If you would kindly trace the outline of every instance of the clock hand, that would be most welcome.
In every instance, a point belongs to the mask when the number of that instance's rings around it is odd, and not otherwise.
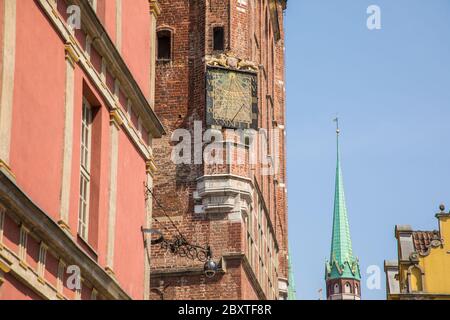
[[[245,105],[246,104],[242,104],[242,105],[231,121],[232,123],[234,121],[237,116],[241,111]]]

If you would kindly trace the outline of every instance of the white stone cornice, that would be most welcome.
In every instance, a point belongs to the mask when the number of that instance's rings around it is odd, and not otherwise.
[[[197,179],[197,189],[196,196],[202,200],[202,212],[210,214],[221,213],[229,213],[229,220],[242,220],[242,214],[247,215],[250,211],[251,206],[253,202],[253,197],[254,189],[251,179],[229,174],[223,174],[219,175],[207,175]]]
[[[58,224],[39,208],[21,191],[17,185],[4,174],[0,171],[0,200],[7,210],[9,215],[16,221],[20,221],[24,225],[26,225],[29,230],[33,230],[33,234],[38,238],[45,242],[48,247],[58,256],[63,259],[70,265],[78,265],[84,278],[95,287],[101,295],[107,299],[112,299],[127,300],[131,298],[114,279],[105,272],[102,267],[87,254],[74,239],[68,236],[58,225]]]

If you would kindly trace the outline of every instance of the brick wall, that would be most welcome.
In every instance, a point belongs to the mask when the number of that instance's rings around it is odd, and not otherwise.
[[[161,289],[166,291],[165,299],[234,299],[277,298],[278,278],[287,278],[287,216],[285,182],[285,152],[283,131],[279,132],[280,144],[278,149],[279,171],[274,175],[264,175],[261,165],[217,165],[213,166],[188,164],[175,165],[171,160],[172,149],[179,142],[170,140],[175,129],[186,129],[194,136],[194,121],[200,121],[205,131],[205,81],[206,71],[205,56],[220,53],[213,51],[213,28],[220,26],[224,28],[225,53],[243,60],[249,60],[260,66],[258,73],[259,127],[269,130],[284,126],[284,74],[283,9],[280,1],[271,1],[278,11],[270,7],[269,0],[160,0],[162,12],[158,20],[158,30],[169,30],[172,35],[172,60],[157,62],[156,99],[155,109],[168,132],[166,137],[155,143],[154,150],[158,171],[155,177],[155,194],[163,209],[154,203],[154,228],[161,230],[168,239],[177,234],[177,229],[192,243],[211,246],[215,262],[223,258],[224,270],[211,280],[202,275],[203,263],[166,252],[157,246],[152,248],[152,299],[161,299]],[[201,202],[194,197],[200,176],[230,174],[248,179],[252,186],[252,198],[249,212],[240,213],[236,217],[233,212],[197,213]],[[250,251],[247,234],[250,229],[254,239],[254,246]],[[274,147],[268,146],[268,154],[276,154]],[[263,238],[260,239],[259,224],[263,225]],[[230,153],[236,158],[239,147]],[[253,218],[253,224],[249,227],[246,220]],[[278,24],[281,28],[281,33],[276,33]],[[260,219],[256,208],[262,211]],[[269,132],[269,140],[275,134]],[[247,158],[250,151],[244,149]],[[175,226],[167,219],[168,214]],[[258,242],[263,242],[259,251]],[[258,152],[263,148],[258,144]],[[228,135],[223,128],[224,137]],[[264,265],[260,271],[260,262]]]

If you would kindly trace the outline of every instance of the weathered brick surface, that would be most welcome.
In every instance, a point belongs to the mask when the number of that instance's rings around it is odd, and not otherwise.
[[[155,228],[162,230],[168,238],[178,233],[165,216],[169,215],[177,227],[190,242],[201,245],[208,244],[212,247],[215,261],[225,256],[226,270],[212,279],[207,279],[200,273],[204,263],[173,255],[156,246],[152,248],[152,299],[161,299],[161,290],[165,290],[164,299],[253,299],[278,298],[278,278],[287,278],[287,218],[284,131],[279,134],[278,158],[280,165],[277,175],[263,176],[261,166],[245,164],[223,165],[176,165],[171,160],[172,149],[177,142],[170,141],[173,131],[180,128],[188,129],[194,137],[194,121],[201,121],[205,130],[205,56],[213,53],[213,27],[224,26],[226,52],[241,59],[252,61],[261,67],[258,73],[259,127],[267,129],[284,128],[285,118],[283,1],[255,0],[159,0],[162,11],[158,21],[158,29],[172,31],[172,58],[170,62],[159,62],[157,66],[156,95],[155,109],[168,132],[166,137],[155,143],[154,154],[159,169],[155,179],[155,194],[164,210],[154,203]],[[263,244],[273,243],[279,249],[278,254],[263,246],[261,250],[255,246],[256,258],[249,256],[245,216],[242,221],[229,220],[227,213],[210,215],[195,213],[195,205],[199,204],[193,197],[197,187],[197,178],[207,175],[229,173],[251,179],[255,186],[255,197],[260,194],[263,207],[267,208],[268,223],[264,223]],[[256,242],[259,238],[258,226],[255,222],[251,227]],[[270,10],[270,2],[279,10]],[[269,145],[269,154],[277,154]],[[278,24],[280,28],[280,39],[276,33]],[[260,256],[264,267],[260,270]],[[237,153],[237,149],[232,153],[235,158]],[[272,232],[275,240],[270,240]],[[255,199],[253,206],[258,207]]]

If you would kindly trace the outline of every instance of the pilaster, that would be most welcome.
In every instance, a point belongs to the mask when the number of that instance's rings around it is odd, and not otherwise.
[[[115,0],[116,2],[116,47],[119,52],[122,53],[122,0]]]
[[[1,53],[2,65],[0,96],[0,169],[7,173],[10,177],[14,178],[14,176],[9,165],[10,161],[10,152],[13,104],[15,68],[16,40],[16,0],[6,0],[2,2],[4,6],[3,29],[3,49]]]
[[[116,222],[117,188],[118,157],[119,137],[120,128],[122,124],[121,118],[114,109],[110,114],[110,174],[109,205],[107,239],[107,248],[106,271],[112,275],[114,274],[114,261],[115,239]]]
[[[73,141],[74,98],[75,84],[75,67],[79,60],[79,57],[72,43],[68,42],[65,46],[66,67],[65,76],[65,94],[64,117],[64,143],[63,152],[62,177],[60,196],[60,219],[58,223],[64,230],[68,231],[70,230],[69,223],[70,189],[71,185],[72,169]]]
[[[156,50],[157,44],[156,40],[157,36],[156,33],[157,23],[157,19],[161,12],[160,6],[157,0],[149,0],[149,8],[151,17],[150,18],[150,55],[151,59],[150,64],[150,91],[149,101],[152,108],[154,108],[155,94],[156,70]]]
[[[149,243],[147,240],[144,254],[144,273],[145,271],[144,278],[144,300],[149,300],[150,296],[150,260],[151,248]],[[146,184],[148,188],[153,189],[153,178],[156,171],[156,167],[153,156],[146,163]],[[152,213],[153,199],[151,195],[146,198],[146,223],[145,228],[147,229],[151,228],[152,224]]]

